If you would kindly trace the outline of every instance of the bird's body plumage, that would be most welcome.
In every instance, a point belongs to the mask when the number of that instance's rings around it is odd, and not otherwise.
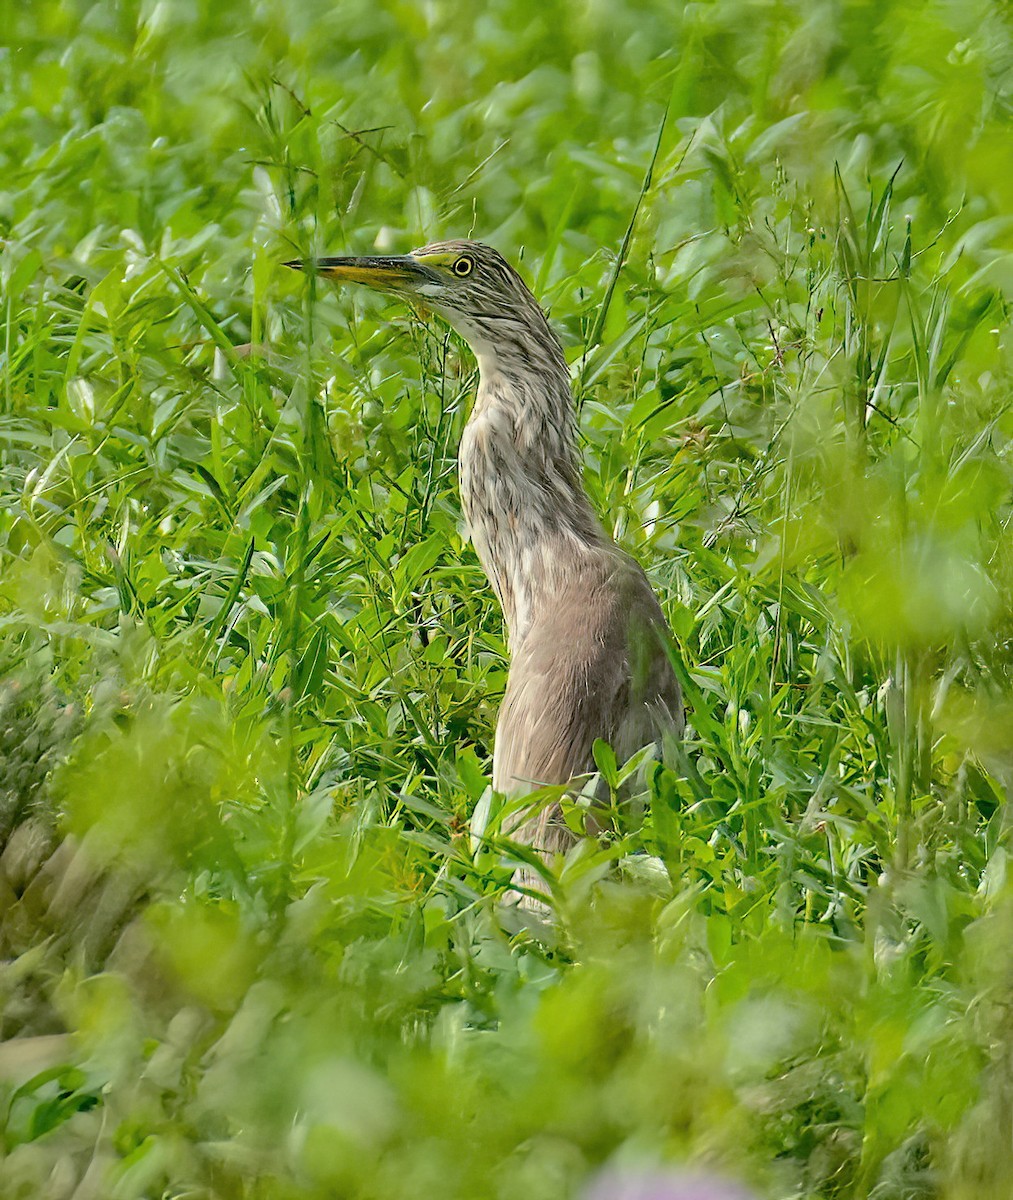
[[[511,653],[510,675],[496,730],[493,783],[497,790],[514,794],[546,784],[561,784],[594,769],[593,742],[599,737],[612,745],[620,761],[678,726],[678,690],[665,649],[665,618],[638,564],[613,547],[597,553],[581,556],[540,596],[535,616]]]
[[[458,452],[462,506],[475,549],[503,609],[511,658],[508,682],[496,729],[492,786],[507,795],[519,795],[544,785],[564,784],[594,769],[593,742],[600,737],[611,744],[620,760],[682,726],[681,696],[666,649],[669,636],[662,610],[641,567],[612,541],[597,518],[585,490],[576,445],[574,407],[563,349],[537,302],[513,268],[492,248],[470,241],[433,243],[401,259],[324,259],[316,264],[321,273],[387,288],[438,312],[466,339],[478,359],[480,383]],[[559,818],[558,803],[519,823],[513,835],[548,855],[574,841]]]

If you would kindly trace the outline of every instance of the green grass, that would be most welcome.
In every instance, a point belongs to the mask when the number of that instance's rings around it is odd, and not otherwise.
[[[1009,18],[999,3],[541,3],[96,3],[43,0],[9,14],[0,70],[0,967],[0,1196],[30,1198],[577,1197],[598,1168],[691,1162],[742,1180],[769,1200],[1007,1200],[1013,1181],[1007,790],[1013,777],[1013,581],[1010,344]],[[496,903],[516,861],[486,794],[492,731],[507,666],[501,616],[461,527],[454,458],[475,378],[472,358],[446,330],[378,297],[335,293],[278,265],[299,254],[406,250],[432,238],[475,234],[517,261],[560,329],[573,371],[591,497],[650,574],[675,631],[690,725],[677,762],[642,781],[639,829],[617,813],[614,837],[580,846],[552,872],[555,929],[543,938],[502,929]]]

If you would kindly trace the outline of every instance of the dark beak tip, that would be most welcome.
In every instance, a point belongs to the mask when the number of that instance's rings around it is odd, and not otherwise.
[[[291,260],[290,261],[286,261],[281,264],[291,269],[302,270],[306,267],[302,260]]]

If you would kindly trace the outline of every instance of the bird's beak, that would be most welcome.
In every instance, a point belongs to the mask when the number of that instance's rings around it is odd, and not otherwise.
[[[307,260],[293,260],[283,264],[291,268],[314,272],[325,278],[338,283],[347,282],[364,284],[378,290],[397,292],[411,292],[426,282],[438,282],[438,277],[411,255],[385,257],[329,257]]]

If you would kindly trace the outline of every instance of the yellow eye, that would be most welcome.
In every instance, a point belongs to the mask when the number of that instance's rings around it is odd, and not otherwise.
[[[466,255],[457,259],[453,264],[452,269],[455,275],[462,278],[468,276],[472,271],[474,267],[474,260]]]

